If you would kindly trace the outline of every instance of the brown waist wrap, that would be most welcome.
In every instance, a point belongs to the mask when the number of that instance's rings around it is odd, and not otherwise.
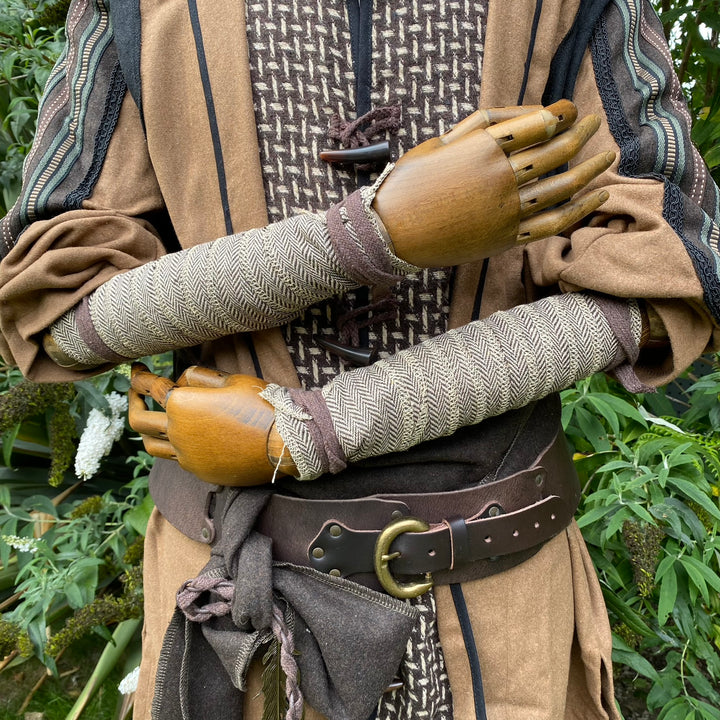
[[[320,571],[346,577],[378,590],[382,587],[376,575],[385,555],[383,575],[402,584],[408,579],[421,581],[429,572],[434,583],[462,582],[502,572],[524,561],[571,522],[580,498],[579,482],[559,422],[559,401],[549,398],[517,417],[508,418],[507,426],[521,426],[507,432],[501,451],[493,450],[495,443],[488,444],[488,430],[470,428],[459,432],[482,437],[471,440],[473,448],[485,447],[485,455],[502,457],[494,472],[468,464],[434,465],[426,460],[437,456],[437,445],[399,455],[403,460],[413,457],[410,463],[380,468],[359,467],[343,480],[344,473],[329,479],[327,487],[318,482],[281,484],[257,520],[256,529],[273,540],[273,560],[308,566]],[[215,540],[214,518],[227,493],[180,470],[175,462],[157,462],[151,481],[151,491],[160,512],[184,534],[209,544]],[[452,465],[453,489],[440,492],[407,492],[405,484],[402,491],[363,493],[361,497],[347,497],[348,489],[358,486],[366,475],[388,470],[395,476],[414,479],[413,487],[426,487]],[[446,438],[438,442],[467,448],[467,439]],[[298,497],[293,493],[307,489],[327,497]],[[508,462],[508,458],[526,457],[523,464]],[[336,490],[336,499],[327,499],[328,488]],[[406,518],[417,518],[427,525],[408,523]],[[387,475],[381,475],[380,487],[387,487]],[[463,485],[458,478],[464,474],[469,479]]]
[[[283,561],[346,577],[378,589],[379,585],[375,576],[375,553],[382,530],[392,539],[394,523],[399,532],[386,549],[392,557],[388,564],[392,576],[423,576],[429,572],[437,584],[465,581],[497,573],[522,562],[536,552],[542,544],[562,531],[571,521],[579,502],[580,488],[563,434],[559,432],[530,468],[496,481],[452,492],[384,495],[342,500],[311,500],[275,494],[260,517],[258,527],[260,532],[273,538],[273,556],[276,561]],[[402,518],[423,519],[430,527],[424,532],[400,531]]]

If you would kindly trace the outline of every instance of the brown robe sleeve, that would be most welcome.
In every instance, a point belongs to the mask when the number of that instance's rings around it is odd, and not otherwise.
[[[636,369],[641,380],[655,386],[668,382],[704,352],[720,347],[718,324],[720,289],[716,265],[720,235],[718,190],[700,156],[690,143],[690,120],[657,17],[635,0],[623,0],[609,5],[585,55],[576,86],[575,99],[581,115],[596,113],[604,120],[601,128],[574,163],[611,147],[618,155],[613,167],[593,183],[608,190],[611,198],[590,218],[564,237],[553,237],[526,247],[525,267],[533,286],[542,288],[557,287],[562,291],[591,290],[619,297],[646,299],[664,322],[671,343],[665,350],[642,353]]]

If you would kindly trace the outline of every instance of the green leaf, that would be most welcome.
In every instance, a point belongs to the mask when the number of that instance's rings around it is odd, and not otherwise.
[[[652,525],[656,525],[654,518],[650,514],[643,506],[636,502],[628,502],[627,505],[635,515],[639,517],[647,522]]]
[[[74,583],[68,583],[64,589],[66,598],[71,608],[78,609],[85,605],[83,595],[78,586]]]
[[[712,588],[719,592],[720,592],[720,578],[712,569],[696,558],[691,556],[685,556],[679,559],[686,567],[691,566],[695,569]]]
[[[679,561],[688,574],[691,580],[693,585],[702,596],[706,604],[709,602],[709,592],[704,578],[702,574],[693,564],[689,563],[687,557],[680,557]],[[690,590],[692,594],[693,588],[691,585]]]
[[[608,506],[604,506],[596,507],[585,513],[580,516],[577,521],[578,526],[582,528],[592,524],[603,518],[603,517],[617,509],[617,505],[610,505]]]
[[[607,402],[597,394],[589,394],[586,398],[588,404],[592,405],[597,414],[601,415],[609,425],[614,435],[619,435],[620,431],[618,415],[608,402]]]
[[[598,452],[602,452],[611,449],[611,445],[607,438],[607,434],[605,429],[599,420],[589,412],[583,408],[577,407],[576,414],[577,421],[585,437],[592,446]]]
[[[699,504],[715,518],[720,520],[720,510],[715,503],[694,484],[687,480],[673,476],[668,478],[668,483],[674,486],[692,500]]]
[[[662,710],[658,716],[658,720],[685,720],[688,710],[688,705],[685,697],[679,697],[667,704]]]
[[[697,703],[702,716],[706,720],[720,720],[720,707],[712,706],[705,702],[700,699]]]
[[[14,444],[20,429],[20,424],[17,424],[14,428],[10,430],[3,435],[3,444],[2,451],[4,464],[9,467],[11,466],[12,455]]]
[[[662,577],[658,605],[658,622],[661,627],[664,626],[672,612],[677,596],[677,576],[673,567]],[[671,557],[666,559],[674,561]]]
[[[624,506],[614,514],[609,523],[604,536],[608,539],[611,538],[621,530],[624,522],[630,518],[631,512],[627,506]]]
[[[627,651],[614,648],[612,652],[612,659],[614,664],[618,664],[625,665],[629,667],[639,674],[652,680],[656,680],[658,676],[657,672],[650,663],[639,653],[628,648]]]
[[[614,592],[605,586],[602,586],[603,595],[608,609],[611,609],[618,619],[620,621],[627,625],[631,630],[644,637],[652,638],[656,637],[656,633],[645,623],[641,616]]]
[[[30,511],[36,511],[46,513],[56,518],[57,518],[57,510],[50,499],[44,495],[34,495],[22,501],[21,506],[24,509]]]
[[[154,507],[154,503],[151,496],[147,494],[141,503],[131,510],[124,514],[124,518],[137,533],[143,536],[146,534],[147,525],[152,511]]]

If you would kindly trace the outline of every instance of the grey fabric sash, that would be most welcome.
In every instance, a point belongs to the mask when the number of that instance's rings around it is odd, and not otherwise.
[[[272,489],[254,488],[230,491],[219,518],[220,538],[198,580],[216,588],[202,593],[190,604],[184,596],[185,612],[177,608],[166,635],[159,664],[152,714],[153,720],[206,719],[210,707],[213,720],[242,719],[242,693],[249,664],[258,649],[271,640],[273,605],[281,607],[287,625],[293,627],[302,691],[309,704],[328,717],[347,720],[366,720],[396,672],[419,612],[410,605],[347,580],[286,563],[272,563],[271,539],[251,529],[270,496]]]

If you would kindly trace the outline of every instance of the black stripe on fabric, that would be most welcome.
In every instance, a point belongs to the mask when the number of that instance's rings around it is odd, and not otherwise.
[[[542,105],[549,105],[563,98],[571,100],[573,98],[575,85],[584,54],[593,33],[595,27],[610,0],[581,0],[576,16],[570,29],[559,45],[551,62],[548,78],[542,99]]]
[[[263,374],[261,366],[254,343],[252,336],[248,334],[246,337],[247,343],[247,348],[250,354],[253,364],[256,376],[261,379],[263,379]]]
[[[531,35],[525,62],[523,79],[520,91],[518,96],[517,105],[522,105],[523,103],[528,81],[530,68],[540,19],[541,16],[543,0],[537,0],[531,30]]]
[[[597,84],[607,119],[609,128],[620,150],[620,159],[618,172],[622,175],[631,177],[637,175],[640,159],[640,142],[625,114],[619,90],[612,72],[612,55],[605,21],[602,16],[596,25],[590,44],[594,73],[597,79]]]
[[[686,197],[678,186],[665,178],[662,178],[665,183],[663,210],[663,217],[681,239],[685,248],[691,259],[696,272],[703,288],[704,301],[717,321],[720,317],[720,280],[715,263],[709,251],[705,251],[686,236],[686,215],[684,205],[686,201]]]
[[[452,596],[462,633],[470,667],[474,699],[475,716],[476,720],[487,720],[484,693],[480,664],[471,623],[461,584],[451,582],[450,587]]]
[[[141,24],[140,9],[138,0],[111,0],[109,11],[119,60],[128,89],[138,108],[144,125],[140,71],[141,31]]]
[[[371,111],[372,70],[372,20],[373,0],[346,0],[351,39],[351,50],[355,75],[356,107],[356,118]],[[356,290],[356,303],[358,307],[366,306],[369,302],[369,292],[367,287],[361,287]],[[358,330],[360,346],[365,347],[369,346],[369,327],[362,327]],[[356,175],[359,187],[370,183],[370,173],[363,171],[358,171]]]
[[[358,117],[370,111],[371,107],[372,61],[372,18],[373,0],[347,0],[346,4],[349,22],[351,39],[351,49],[355,78],[356,102],[356,113]]]
[[[119,62],[113,70],[109,86],[102,118],[98,127],[98,132],[95,138],[91,164],[84,178],[75,190],[68,194],[64,201],[63,206],[65,210],[79,209],[83,201],[90,196],[99,178],[112,136],[117,124],[123,100],[127,90],[127,86]]]
[[[481,274],[475,296],[471,320],[474,321],[480,319],[481,306],[488,272],[489,262],[489,258],[485,258],[483,261],[483,265],[481,270]]]
[[[233,234],[233,228],[228,197],[226,176],[222,149],[214,102],[205,52],[203,39],[196,0],[188,0],[188,8],[196,47],[196,51],[206,104],[207,113],[210,126],[215,158],[217,175],[227,235]]]

